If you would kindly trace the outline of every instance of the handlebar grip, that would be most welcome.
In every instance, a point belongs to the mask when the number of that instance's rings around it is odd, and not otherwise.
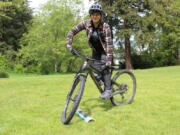
[[[117,66],[113,66],[110,68],[115,69],[119,69],[121,67]]]

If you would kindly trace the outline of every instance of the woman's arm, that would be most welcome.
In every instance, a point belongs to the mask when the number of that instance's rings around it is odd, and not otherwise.
[[[84,29],[85,29],[85,21],[82,22],[76,26],[71,30],[69,32],[67,36],[66,44],[66,48],[70,51],[72,51],[72,41],[74,36],[79,32]]]
[[[105,37],[106,35],[105,39],[107,47],[107,52],[106,65],[111,65],[112,64],[113,50],[113,42],[111,30],[108,24],[105,24]]]

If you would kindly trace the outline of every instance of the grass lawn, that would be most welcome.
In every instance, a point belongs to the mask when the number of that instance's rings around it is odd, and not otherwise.
[[[118,107],[113,106],[109,100],[105,100],[99,99],[99,92],[89,77],[87,80],[84,93],[79,109],[80,108],[97,120],[89,123],[84,122],[76,114],[69,125],[63,125],[60,120],[61,115],[67,94],[73,79],[74,74],[44,75],[18,75],[14,74],[10,75],[10,78],[4,79],[0,79],[0,135],[180,135],[180,66],[174,66],[170,67],[157,68],[142,70],[133,70],[137,80],[137,90],[134,101],[129,105]]]

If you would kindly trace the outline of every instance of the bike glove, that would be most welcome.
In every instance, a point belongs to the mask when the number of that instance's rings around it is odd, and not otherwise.
[[[107,61],[109,62],[106,62],[106,67],[109,68],[112,66],[111,61]]]

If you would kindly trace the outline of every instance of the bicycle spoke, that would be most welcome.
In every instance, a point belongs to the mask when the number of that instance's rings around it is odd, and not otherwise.
[[[124,70],[125,71],[121,71],[116,74],[112,81],[112,86],[114,91],[113,96],[111,99],[112,103],[115,105],[122,105],[127,104],[131,102],[133,98],[135,93],[134,93],[136,89],[135,85],[136,83],[136,81],[133,75],[130,71]]]

